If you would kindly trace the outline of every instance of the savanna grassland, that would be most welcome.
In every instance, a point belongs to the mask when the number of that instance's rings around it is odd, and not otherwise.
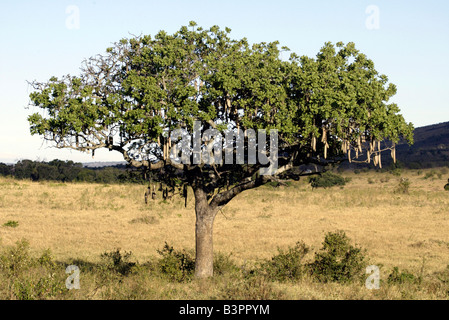
[[[449,193],[443,188],[449,177],[448,168],[422,170],[342,172],[348,182],[342,187],[312,189],[307,178],[278,187],[268,185],[241,193],[217,215],[214,228],[214,249],[217,254],[217,272],[213,279],[199,281],[191,278],[189,271],[193,257],[195,216],[193,198],[190,190],[186,209],[183,199],[176,197],[169,201],[162,201],[161,196],[145,205],[144,198],[145,186],[129,184],[116,185],[77,183],[35,182],[5,178],[0,178],[0,298],[5,299],[449,299]],[[262,268],[275,256],[302,242],[309,248],[300,261],[303,266],[313,262],[327,233],[342,231],[353,245],[365,249],[364,266],[377,265],[380,269],[380,289],[368,290],[365,286],[366,274],[354,281],[320,281],[304,268],[296,277],[270,277]],[[80,266],[80,290],[67,290],[65,268],[72,264]],[[409,184],[400,188],[401,178],[408,179]],[[172,264],[180,256],[182,265]],[[180,265],[181,271],[169,269]]]

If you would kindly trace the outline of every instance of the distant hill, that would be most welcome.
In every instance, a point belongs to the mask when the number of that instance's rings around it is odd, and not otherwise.
[[[414,144],[410,147],[405,141],[397,145],[397,156],[398,160],[408,167],[411,168],[423,168],[443,166],[449,166],[449,122],[437,124],[416,128],[414,132]]]

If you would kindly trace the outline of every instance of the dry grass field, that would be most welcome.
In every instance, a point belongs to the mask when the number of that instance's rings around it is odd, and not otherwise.
[[[449,193],[443,189],[449,176],[447,168],[403,171],[400,177],[387,172],[344,172],[343,176],[351,180],[346,186],[312,190],[306,179],[281,187],[264,186],[241,194],[228,204],[217,216],[214,228],[214,250],[229,255],[241,266],[272,257],[279,248],[287,248],[302,240],[315,251],[320,250],[325,233],[342,229],[353,242],[366,249],[370,264],[381,265],[381,280],[385,278],[393,267],[430,277],[444,270],[449,263]],[[8,247],[25,238],[29,243],[31,252],[38,254],[49,248],[57,261],[78,259],[95,263],[99,261],[101,254],[118,248],[132,252],[134,258],[141,263],[154,258],[166,242],[176,248],[194,249],[194,204],[190,189],[187,209],[182,198],[164,202],[159,199],[144,205],[145,186],[133,185],[112,185],[23,181],[6,178],[0,178],[0,241],[2,247]],[[404,298],[404,293],[391,288],[374,293],[359,285],[317,284],[306,279],[300,284],[276,284],[289,299],[327,299]],[[199,284],[188,284],[190,292],[194,298],[210,297]],[[395,192],[401,177],[409,179],[410,187],[408,194]],[[414,299],[442,298],[428,290],[412,295]],[[7,221],[18,221],[17,227],[8,226]],[[197,288],[201,293],[192,294]]]

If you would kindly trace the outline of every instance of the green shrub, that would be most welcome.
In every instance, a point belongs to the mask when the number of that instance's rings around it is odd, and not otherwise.
[[[214,275],[222,275],[228,273],[234,273],[239,271],[240,269],[239,268],[231,258],[232,254],[226,255],[222,253],[218,252],[219,253],[214,254],[214,261],[213,265],[214,271]]]
[[[45,267],[54,268],[56,264],[55,263],[53,260],[53,257],[51,252],[50,249],[46,249],[38,259],[38,263],[42,266]]]
[[[388,284],[399,284],[412,283],[416,283],[417,281],[417,277],[409,272],[405,271],[400,272],[398,267],[394,267],[390,275],[388,276],[387,281]]]
[[[156,250],[162,257],[158,263],[160,272],[166,276],[168,276],[170,280],[178,282],[182,282],[191,280],[194,274],[195,265],[195,261],[191,254],[184,250],[180,251],[174,250],[174,248],[166,243],[162,250]]]
[[[67,290],[65,283],[65,277],[56,277],[55,274],[47,274],[47,275],[39,278],[36,283],[34,287],[34,293],[37,298],[42,299],[50,297],[55,297],[59,295],[64,294]]]
[[[45,299],[63,294],[67,291],[65,287],[65,273],[58,274],[55,268],[55,264],[52,259],[49,250],[44,251],[40,258],[32,258],[30,255],[29,243],[25,239],[17,242],[15,246],[4,250],[0,257],[0,269],[5,276],[10,279],[5,287],[8,297],[13,299],[24,300]]]
[[[264,185],[269,186],[273,188],[276,188],[280,186],[281,185],[280,182],[275,181],[271,181],[267,183]]]
[[[362,276],[366,260],[365,255],[365,251],[360,248],[352,246],[349,239],[343,231],[338,231],[334,233],[330,232],[326,234],[321,252],[315,253],[315,260],[310,265],[310,269],[313,276],[321,282],[339,282],[341,283],[350,282]]]
[[[18,221],[14,221],[10,220],[2,225],[5,227],[11,227],[13,228],[18,227],[19,224]]]
[[[110,252],[106,252],[101,255],[101,258],[106,261],[106,265],[107,269],[111,270],[118,273],[122,275],[128,275],[136,264],[135,262],[130,262],[129,260],[132,255],[132,252],[125,252],[122,254],[118,248],[114,251]]]
[[[388,183],[390,181],[390,177],[386,176],[384,178],[383,176],[380,180],[381,183]]]
[[[16,280],[13,284],[13,294],[17,300],[34,300],[34,296],[33,291],[34,284],[28,279],[24,280]]]
[[[0,256],[0,268],[9,276],[15,277],[18,276],[30,268],[34,264],[29,254],[29,242],[23,238],[23,240],[16,242],[16,246],[8,249]]]
[[[29,277],[31,276],[16,278],[13,284],[12,292],[15,299],[22,300],[49,299],[48,298],[59,296],[67,291],[65,284],[64,279],[55,276],[55,274],[49,274],[37,277]]]
[[[395,190],[395,193],[408,194],[409,194],[409,189],[411,184],[409,180],[405,178],[401,178],[401,179],[398,185]]]
[[[392,170],[389,172],[393,175],[398,177],[402,175],[402,170],[400,168],[396,168]]]
[[[302,242],[297,242],[295,246],[291,247],[284,251],[285,250],[278,249],[278,254],[272,257],[270,261],[263,263],[261,267],[266,273],[270,279],[278,281],[295,280],[300,279],[304,274],[306,270],[305,266],[302,262],[304,258],[310,250],[306,244]]]
[[[434,178],[434,177],[436,173],[436,171],[435,170],[431,170],[431,171],[426,173],[424,177],[425,180],[426,178],[426,180],[430,178]]]
[[[316,188],[329,188],[335,186],[343,186],[348,182],[351,180],[346,180],[342,177],[338,175],[328,171],[325,172],[316,177],[310,178],[310,180],[309,181],[313,189]]]

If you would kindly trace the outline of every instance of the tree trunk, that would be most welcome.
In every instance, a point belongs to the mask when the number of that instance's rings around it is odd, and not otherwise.
[[[195,232],[196,240],[195,278],[205,278],[213,276],[213,223],[217,210],[212,208],[209,204],[207,200],[206,192],[199,188],[194,190],[195,198],[196,224]]]

